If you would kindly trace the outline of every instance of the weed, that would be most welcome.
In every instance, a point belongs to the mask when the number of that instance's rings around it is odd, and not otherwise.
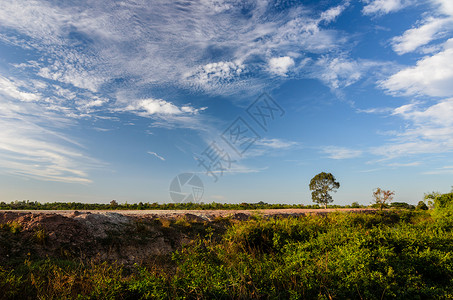
[[[169,228],[170,227],[172,223],[171,220],[163,218],[159,218],[160,224],[161,222],[162,227],[167,228]]]
[[[22,225],[19,222],[15,221],[9,221],[9,222],[1,224],[0,225],[0,229],[10,232],[14,234],[20,233],[22,229]]]
[[[44,228],[39,228],[35,230],[34,235],[35,240],[39,243],[44,244],[46,243],[48,236],[47,232],[46,231]]]

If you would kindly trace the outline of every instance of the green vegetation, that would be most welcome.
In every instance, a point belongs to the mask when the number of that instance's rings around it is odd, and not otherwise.
[[[6,223],[0,224],[0,230],[1,230],[15,234],[19,232],[20,232],[22,227],[20,223],[13,221],[12,222],[8,222]]]
[[[453,298],[453,229],[448,221],[449,215],[440,212],[451,204],[445,203],[441,199],[434,203],[443,203],[431,217],[430,211],[416,210],[395,210],[365,213],[333,213],[326,215],[310,215],[303,217],[264,219],[257,217],[241,222],[226,222],[226,230],[219,233],[206,229],[204,234],[170,256],[156,257],[150,262],[130,267],[93,261],[42,259],[29,258],[21,262],[12,262],[0,267],[0,297],[11,299],[55,299],[68,298],[91,299],[324,299],[406,299]],[[178,220],[174,225],[183,228],[191,224],[186,220]],[[15,225],[10,224],[1,228],[10,235]]]
[[[428,200],[428,205],[434,208],[433,215],[437,222],[442,222],[446,226],[453,226],[453,191],[447,194],[433,193],[425,195],[425,199]]]
[[[415,209],[420,210],[428,210],[429,208],[424,201],[419,201],[416,207],[415,208]]]

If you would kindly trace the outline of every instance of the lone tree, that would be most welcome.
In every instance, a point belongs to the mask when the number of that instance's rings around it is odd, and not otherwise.
[[[390,203],[392,201],[393,197],[395,194],[395,192],[388,190],[384,190],[380,188],[376,188],[373,192],[374,202],[378,205],[380,210],[382,210],[386,204]]]
[[[314,203],[323,204],[325,209],[327,208],[327,204],[333,202],[332,196],[328,192],[335,192],[340,187],[340,183],[336,181],[335,177],[330,173],[321,172],[311,179],[309,187],[312,192],[312,199]]]

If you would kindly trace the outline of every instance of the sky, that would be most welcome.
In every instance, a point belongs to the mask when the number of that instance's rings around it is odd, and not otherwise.
[[[342,185],[334,195],[334,204],[371,204],[373,189],[378,187],[395,191],[395,201],[416,204],[429,191],[449,192],[453,181],[453,0],[257,1],[212,0],[186,1],[86,1],[2,0],[0,15],[0,201],[8,202],[17,200],[107,203],[114,199],[121,203],[151,202],[170,203],[169,185],[178,174],[190,173],[199,177],[204,187],[202,202],[238,203],[263,201],[269,203],[312,204],[309,188],[310,179],[320,172],[331,172]]]

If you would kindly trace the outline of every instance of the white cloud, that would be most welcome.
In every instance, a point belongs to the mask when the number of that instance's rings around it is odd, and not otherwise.
[[[163,161],[167,160],[162,156],[159,155],[155,152],[148,151],[147,153],[154,156],[159,159]]]
[[[394,109],[389,107],[382,107],[380,108],[359,109],[355,110],[359,113],[376,114],[384,113],[388,113],[393,112]]]
[[[438,38],[443,36],[448,28],[447,27],[451,28],[453,24],[453,18],[440,18],[428,17],[421,26],[410,29],[404,32],[403,35],[393,38],[392,41],[394,51],[401,55],[407,53],[411,52],[415,50],[419,47],[425,45]]]
[[[293,67],[294,67],[294,61],[291,57],[287,56],[283,56],[285,57],[275,57],[270,59],[268,63],[269,65],[269,71],[274,74],[281,76],[287,76],[288,71]]]
[[[363,0],[366,4],[363,8],[362,12],[366,15],[373,15],[375,14],[380,15],[398,11],[412,4],[414,2],[411,0]]]
[[[329,23],[333,21],[346,9],[349,4],[347,1],[345,4],[330,8],[327,10],[321,13],[321,15],[320,19],[323,21],[327,23]]]
[[[325,56],[321,58],[316,62],[317,69],[316,67],[312,73],[312,76],[316,77],[323,81],[327,85],[333,89],[336,89],[342,87],[346,87],[358,81],[362,77],[362,73],[366,67],[367,68],[366,64],[360,64],[356,61],[344,58],[335,57],[333,58]]]
[[[170,102],[160,99],[154,99],[150,98],[137,101],[135,103],[131,104],[124,108],[117,109],[117,111],[129,111],[134,112],[139,115],[146,117],[156,115],[171,115],[192,114],[196,114],[201,111],[205,109],[205,108],[196,109],[188,105],[186,105],[179,107]]]
[[[84,101],[81,101],[79,102],[81,106],[86,107],[84,108],[89,109],[102,106],[108,102],[108,99],[104,98],[101,98],[97,96],[93,96],[93,97]]]
[[[150,115],[159,114],[181,114],[182,110],[173,104],[164,100],[158,99],[147,99],[143,100],[138,103],[139,109],[140,109],[144,110],[146,114]]]
[[[35,103],[15,103],[3,98],[0,102],[0,146],[0,167],[6,172],[17,175],[43,180],[76,183],[91,183],[87,170],[100,164],[85,154],[81,145],[68,138],[57,129],[64,128],[71,124],[67,119],[61,117],[57,114],[44,110]]]
[[[361,156],[363,152],[361,150],[351,149],[343,147],[331,146],[327,146],[322,149],[323,153],[328,154],[328,158],[335,159],[346,159],[355,158]]]
[[[453,2],[449,0],[432,0],[433,3],[438,5],[438,8],[439,12],[445,15],[453,16]]]
[[[419,109],[417,103],[405,105],[399,107],[394,110],[393,114],[400,116],[405,119],[413,122],[416,124],[426,124],[439,126],[443,127],[448,126],[453,126],[453,99],[448,99],[440,101],[436,104],[429,107],[425,109]]]
[[[43,67],[38,71],[37,75],[47,79],[58,81],[62,83],[71,84],[75,87],[88,90],[92,92],[97,92],[101,84],[106,81],[106,79],[92,71],[92,72],[86,70],[86,66],[81,66],[76,63],[72,63],[67,61],[63,62],[57,61],[51,66],[47,67]]]
[[[423,103],[415,103],[401,106],[393,110],[393,115],[400,117],[408,122],[403,131],[393,133],[394,140],[389,143],[371,150],[372,153],[378,155],[390,158],[421,154],[444,153],[453,151],[453,117],[453,99],[444,99],[435,104],[423,108]]]
[[[184,79],[187,85],[200,89],[208,91],[220,92],[228,90],[233,90],[239,87],[243,84],[243,80],[242,76],[247,73],[246,66],[239,61],[232,62],[230,61],[219,61],[196,67],[194,71],[190,71],[184,75]]]
[[[453,65],[453,39],[450,39],[444,43],[442,51],[430,56],[425,57],[417,62],[416,66],[403,69],[382,82],[381,86],[390,92],[395,93],[400,93],[404,95],[425,95],[437,97],[447,97],[453,95],[453,68],[450,67]]]
[[[26,35],[39,37],[49,44],[58,42],[58,37],[62,32],[62,30],[69,20],[71,15],[68,14],[60,8],[38,1],[27,1],[26,5],[20,1],[6,0],[2,2],[2,9],[0,12],[0,24],[6,27],[12,27]]]

